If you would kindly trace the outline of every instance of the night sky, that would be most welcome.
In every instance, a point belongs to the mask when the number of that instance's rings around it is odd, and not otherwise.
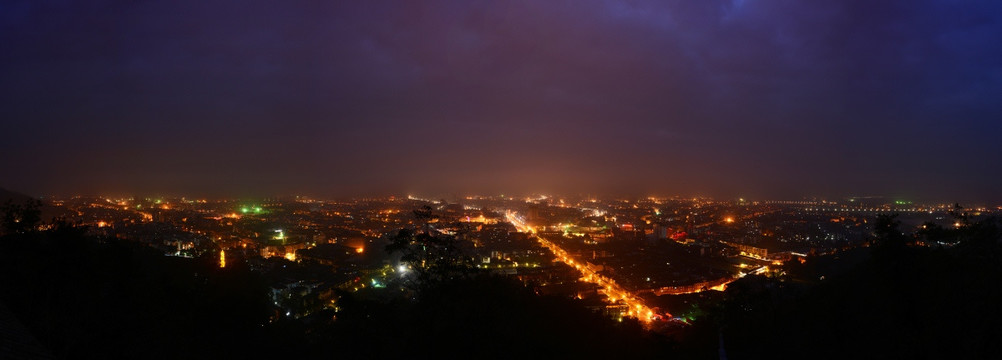
[[[886,195],[914,200],[1002,202],[1002,1],[756,1],[367,1],[66,1],[4,0],[0,12],[0,186],[32,194],[251,196],[290,194],[333,196],[413,192],[426,194],[525,193],[668,195],[797,199],[803,196]]]

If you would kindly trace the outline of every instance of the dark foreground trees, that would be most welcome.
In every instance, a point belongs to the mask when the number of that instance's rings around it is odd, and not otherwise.
[[[672,342],[643,330],[634,320],[619,323],[584,308],[570,299],[539,296],[515,280],[480,273],[427,283],[416,298],[355,293],[340,293],[337,312],[331,310],[300,319],[274,317],[260,276],[235,262],[220,270],[212,258],[192,259],[169,257],[141,245],[113,239],[91,238],[72,228],[37,233],[7,235],[0,242],[0,298],[44,347],[58,358],[299,358],[320,356],[340,358],[434,357],[491,358],[581,358],[662,355],[676,351]]]
[[[267,323],[269,312],[265,289],[255,274],[239,267],[215,268],[210,259],[204,260],[167,257],[154,250],[138,244],[112,239],[96,239],[83,236],[82,232],[66,228],[39,233],[6,235],[0,243],[0,299],[41,344],[57,358],[169,358],[253,354],[247,343],[267,338],[263,324]]]
[[[1002,354],[1002,258],[1002,240],[999,220],[992,218],[936,233],[940,239],[962,239],[943,241],[956,246],[921,246],[925,233],[902,234],[894,217],[885,217],[877,221],[876,238],[871,248],[864,248],[834,256],[809,260],[805,265],[788,268],[791,276],[780,278],[750,277],[734,283],[727,290],[728,301],[716,312],[729,357],[734,359],[771,357],[788,358],[996,358]]]
[[[337,320],[326,325],[315,327],[308,337],[309,347],[305,353],[334,356],[352,354],[380,358],[618,358],[626,356],[652,357],[674,354],[678,351],[673,343],[658,335],[646,331],[635,321],[614,322],[609,318],[593,312],[568,299],[538,296],[519,283],[506,278],[486,275],[451,281],[440,282],[424,289],[417,301],[400,300],[388,302],[375,302],[352,296],[342,301],[343,311],[336,314]]]
[[[42,203],[34,199],[28,199],[24,201],[15,201],[12,199],[8,199],[0,205],[0,235],[5,234],[24,234],[36,230],[37,225],[41,222],[41,209]]]
[[[675,342],[646,331],[633,321],[616,322],[586,309],[570,299],[540,296],[516,281],[479,272],[445,277],[458,262],[445,262],[435,279],[419,287],[420,296],[386,296],[391,289],[370,289],[357,293],[341,293],[337,303],[341,311],[325,311],[300,319],[273,316],[262,280],[237,261],[220,270],[213,259],[172,258],[133,242],[85,237],[81,229],[66,225],[42,232],[8,234],[0,239],[0,299],[51,354],[66,358],[336,357],[341,358],[433,357],[494,358],[614,358],[629,357],[716,358],[720,333],[729,358],[993,358],[1002,352],[1002,249],[1000,223],[993,218],[927,234],[901,234],[893,218],[885,218],[872,246],[787,268],[788,276],[772,278],[750,276],[729,286],[724,303],[683,331]],[[418,245],[449,245],[448,239],[420,239],[420,229],[399,238],[414,251]],[[442,257],[450,251],[428,253],[423,249],[412,261]],[[931,236],[949,247],[920,247]]]

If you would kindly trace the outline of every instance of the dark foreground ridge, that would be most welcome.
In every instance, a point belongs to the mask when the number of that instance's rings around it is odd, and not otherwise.
[[[1002,331],[998,324],[1002,319],[1002,243],[1002,228],[998,219],[992,218],[953,229],[936,228],[931,225],[916,234],[901,234],[893,217],[882,216],[877,219],[877,237],[871,246],[835,256],[812,259],[788,268],[788,276],[770,278],[758,276],[743,279],[727,289],[725,302],[714,315],[722,326],[724,341],[731,358],[757,358],[770,353],[784,357],[827,358],[995,358],[1002,354]],[[944,245],[931,247],[915,245],[920,242]]]
[[[9,235],[0,239],[0,269],[4,274],[2,299],[46,349],[59,358],[104,357],[162,358],[216,356],[287,356],[304,357],[314,355],[369,357],[438,355],[445,354],[488,356],[565,356],[614,355],[626,349],[631,353],[652,355],[672,350],[670,341],[645,331],[637,322],[616,323],[562,298],[540,297],[511,279],[488,276],[445,282],[423,290],[419,300],[397,299],[375,299],[342,294],[340,312],[324,312],[307,318],[269,322],[271,312],[260,276],[246,268],[235,265],[220,270],[210,258],[190,259],[164,256],[144,246],[115,239],[94,239],[66,229],[27,235]]]
[[[220,269],[214,256],[192,258],[170,257],[137,242],[84,235],[86,228],[57,223],[45,231],[9,232],[0,238],[0,300],[24,327],[16,333],[37,339],[37,351],[21,357],[91,358],[286,357],[421,357],[454,355],[467,357],[640,357],[717,358],[723,352],[730,358],[986,358],[1002,354],[1002,332],[997,325],[1002,318],[1002,231],[998,219],[989,218],[948,229],[932,227],[914,234],[902,234],[893,217],[879,217],[871,246],[786,265],[780,275],[746,277],[731,284],[721,297],[703,304],[704,313],[693,317],[689,326],[669,336],[645,330],[629,318],[620,323],[588,310],[571,299],[538,295],[530,288],[510,278],[484,274],[448,279],[418,289],[414,296],[390,296],[367,291],[337,294],[339,307],[298,318],[275,316],[263,278],[238,260]],[[9,349],[0,349],[4,358],[18,355]]]

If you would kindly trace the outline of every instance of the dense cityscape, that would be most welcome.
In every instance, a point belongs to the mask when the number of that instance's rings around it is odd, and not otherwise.
[[[687,309],[671,309],[658,297],[724,290],[728,283],[746,275],[780,271],[787,261],[803,262],[809,256],[833,254],[869,245],[875,214],[900,214],[908,232],[928,223],[943,227],[962,227],[950,213],[959,210],[980,218],[996,215],[1002,208],[954,208],[954,204],[917,205],[907,201],[876,198],[836,201],[763,201],[662,198],[633,199],[559,198],[541,195],[526,198],[497,195],[448,200],[432,200],[411,196],[329,201],[301,197],[255,201],[172,198],[117,199],[78,197],[50,200],[54,211],[66,221],[88,227],[88,234],[142,242],[170,256],[197,257],[209,254],[220,259],[220,267],[242,260],[271,279],[276,313],[299,317],[336,305],[332,289],[405,288],[408,270],[422,266],[395,258],[384,250],[401,229],[429,228],[434,235],[453,236],[463,255],[479,269],[515,276],[527,284],[536,284],[541,291],[581,299],[598,299],[602,311],[617,319],[627,315],[645,321],[682,321]],[[424,223],[413,212],[427,206],[433,216]],[[921,242],[921,246],[942,247],[952,244]],[[295,295],[320,301],[290,300]],[[313,303],[313,308],[295,306]]]
[[[29,197],[7,192],[6,219],[17,219],[17,210],[47,219],[19,232],[56,231],[61,227],[81,229],[81,235],[103,243],[115,239],[143,245],[167,257],[210,260],[215,268],[248,268],[266,284],[269,307],[267,323],[314,322],[319,318],[336,320],[344,298],[414,300],[435,277],[454,279],[476,274],[511,279],[539,295],[571,300],[565,306],[583,307],[614,322],[636,321],[648,332],[673,338],[686,334],[694,321],[706,321],[707,312],[723,300],[730,284],[748,276],[787,280],[795,268],[867,250],[874,244],[878,218],[892,216],[903,233],[925,234],[910,239],[909,246],[945,250],[959,244],[956,238],[931,236],[927,229],[957,230],[999,215],[1002,207],[965,207],[958,204],[924,204],[876,196],[839,199],[768,200],[661,197],[626,199],[585,196],[532,195],[528,196],[474,195],[444,199],[407,195],[341,200],[327,200],[298,196],[257,199],[198,199],[182,197],[45,197],[33,207],[19,207],[14,200]],[[442,264],[462,267],[462,274],[443,269]],[[7,224],[8,236],[17,233]]]

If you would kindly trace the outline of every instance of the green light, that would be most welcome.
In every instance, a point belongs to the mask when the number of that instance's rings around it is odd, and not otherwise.
[[[246,207],[242,207],[244,208],[241,208],[241,212],[244,213],[248,213],[249,211],[250,210]]]
[[[256,213],[260,213],[262,210],[262,208],[260,207],[254,207],[255,214]]]
[[[154,202],[157,204],[161,204],[162,202],[162,200],[158,199]]]

